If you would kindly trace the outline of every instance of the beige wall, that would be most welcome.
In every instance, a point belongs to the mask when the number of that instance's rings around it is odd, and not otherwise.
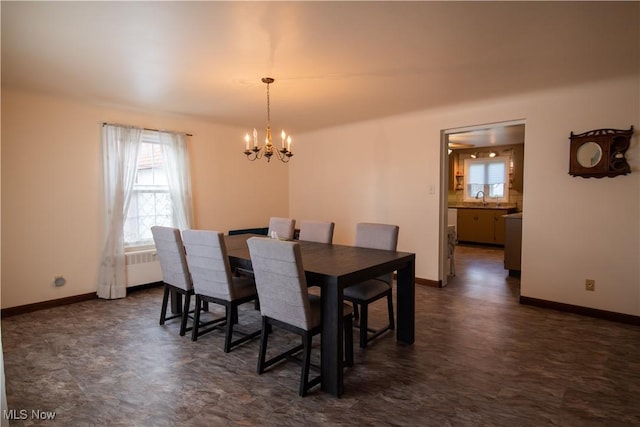
[[[416,276],[431,280],[443,279],[439,258],[441,217],[446,196],[447,183],[441,180],[441,130],[518,119],[526,120],[524,187],[523,258],[521,292],[524,296],[640,316],[639,226],[640,158],[637,130],[627,156],[633,174],[614,178],[586,179],[568,176],[569,133],[601,128],[638,129],[640,113],[640,91],[637,75],[627,78],[521,95],[517,97],[493,100],[446,109],[426,111],[319,131],[298,136],[296,159],[290,166],[290,215],[298,219],[311,218],[336,221],[335,242],[353,243],[355,223],[362,221],[392,222],[400,225],[399,250],[414,251],[417,256]],[[596,279],[596,292],[584,291],[584,278]]]
[[[29,93],[2,89],[2,151],[1,166],[2,228],[1,303],[4,308],[88,293],[95,291],[98,266],[104,240],[104,213],[100,135],[102,121],[193,133],[189,139],[195,222],[196,227],[224,231],[233,228],[267,225],[270,215],[284,216],[288,215],[288,166],[279,163],[249,162],[242,155],[244,130],[181,117],[154,115]],[[54,275],[65,275],[67,285],[57,288],[53,286]]]
[[[640,78],[633,77],[536,93],[387,118],[298,135],[295,159],[288,165],[247,162],[241,154],[243,130],[180,117],[152,115],[16,91],[2,91],[2,256],[1,275],[3,308],[95,291],[97,268],[104,236],[100,152],[100,122],[105,121],[191,132],[190,144],[196,227],[224,229],[265,224],[270,214],[336,221],[336,243],[353,243],[355,222],[363,221],[395,222],[401,226],[399,249],[417,253],[417,277],[440,280],[439,242],[442,204],[439,193],[447,188],[441,177],[441,130],[516,119],[526,119],[522,295],[640,316],[640,152],[637,134],[627,155],[632,168],[632,175],[597,180],[568,176],[569,133],[608,127],[622,129],[640,123]],[[69,282],[63,288],[52,287],[55,274],[63,274]],[[596,292],[584,292],[584,278],[596,279]]]

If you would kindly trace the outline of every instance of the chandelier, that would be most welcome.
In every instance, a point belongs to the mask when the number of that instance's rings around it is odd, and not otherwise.
[[[271,157],[275,154],[280,161],[287,163],[293,155],[291,151],[291,136],[286,134],[283,129],[281,133],[282,145],[280,149],[276,148],[272,142],[272,138],[270,122],[270,98],[269,85],[274,82],[274,78],[264,77],[261,81],[267,85],[267,121],[265,143],[262,147],[258,146],[258,134],[255,128],[253,130],[253,147],[250,147],[251,138],[248,132],[245,136],[245,148],[244,153],[249,161],[254,161],[263,157],[267,157],[267,162],[270,162]]]

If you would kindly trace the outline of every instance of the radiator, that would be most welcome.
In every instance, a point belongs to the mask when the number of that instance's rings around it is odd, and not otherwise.
[[[128,287],[157,282],[162,281],[162,275],[159,262],[157,258],[157,253],[155,249],[151,250],[129,252],[125,254],[125,259],[127,279],[127,287]]]

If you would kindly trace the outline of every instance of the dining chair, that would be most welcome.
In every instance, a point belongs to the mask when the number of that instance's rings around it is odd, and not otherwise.
[[[332,242],[335,223],[331,222],[309,220],[302,220],[300,223],[298,240],[331,244]],[[308,283],[310,293],[314,295],[320,295],[320,288],[311,283]]]
[[[180,331],[180,336],[184,336],[187,331],[191,329],[186,327],[189,314],[190,298],[194,293],[193,286],[187,264],[186,260],[185,251],[182,240],[180,230],[176,228],[160,226],[153,226],[151,229],[162,273],[164,290],[161,313],[159,324],[164,325],[165,321],[179,317],[181,318]],[[181,313],[167,317],[166,313],[168,304],[169,294],[173,291],[184,296],[184,306]]]
[[[293,239],[295,230],[295,219],[276,217],[271,217],[269,222],[268,235],[269,236],[273,237],[273,232],[276,233],[278,238],[283,239]]]
[[[201,230],[184,230],[182,234],[185,247],[187,264],[192,278],[196,302],[196,308],[192,333],[192,340],[196,341],[199,336],[214,330],[224,330],[225,334],[224,352],[228,353],[234,347],[256,337],[260,334],[260,330],[249,333],[234,330],[234,324],[237,323],[239,305],[256,300],[257,294],[254,280],[246,276],[233,276],[225,244],[223,233],[217,231]],[[218,304],[225,307],[225,316],[205,323],[200,323],[200,308],[205,302]],[[242,336],[234,341],[233,336],[234,332]]]
[[[335,224],[332,222],[309,220],[301,220],[299,227],[299,235],[298,240],[331,244],[333,236],[334,228]]]
[[[369,341],[377,337],[386,331],[395,329],[394,314],[392,296],[392,273],[391,273],[344,288],[344,299],[353,303],[354,313],[354,318],[359,320],[359,343],[361,348],[366,348]],[[397,246],[399,227],[395,225],[368,223],[358,223],[356,227],[356,239],[355,246],[359,247],[395,251]],[[368,305],[385,297],[387,298],[389,325],[377,330],[368,327]]]
[[[296,360],[292,357],[302,350],[302,365],[298,395],[303,396],[314,386],[321,382],[321,375],[309,380],[312,337],[321,333],[322,325],[321,297],[308,294],[300,247],[300,243],[265,238],[251,237],[247,242],[254,271],[262,318],[262,329],[257,370],[258,374],[264,373],[266,369],[286,358]],[[268,337],[273,325],[302,336],[302,343],[266,360]],[[343,304],[345,351],[345,360],[342,366],[353,366],[352,307],[347,304]]]

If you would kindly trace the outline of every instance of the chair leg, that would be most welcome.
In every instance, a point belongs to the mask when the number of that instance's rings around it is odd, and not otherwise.
[[[187,322],[189,311],[190,299],[191,295],[187,292],[184,296],[185,296],[185,300],[182,314],[182,318],[181,323],[179,336],[184,336],[186,332]]]
[[[194,325],[193,323],[191,340],[193,341],[197,341],[199,325],[200,321],[200,308],[202,303],[201,299],[199,295],[196,295],[195,298]]]
[[[264,369],[266,354],[267,344],[270,325],[267,321],[266,317],[262,316],[262,327],[260,343],[259,354],[257,369],[257,373],[260,374],[264,373]]]
[[[224,352],[229,353],[231,348],[231,344],[233,335],[233,324],[237,322],[238,317],[237,308],[233,303],[229,305],[225,306],[226,315],[227,319],[226,322],[225,343]]]
[[[164,325],[166,317],[166,311],[168,307],[168,300],[170,291],[168,286],[164,283],[164,291],[162,303],[162,309],[159,323],[160,325]]]
[[[353,307],[353,318],[356,320],[360,319],[359,318],[358,304],[354,302],[352,303]]]
[[[354,364],[353,336],[353,325],[352,316],[348,316],[344,322],[344,328],[345,350],[345,365],[348,367],[352,367]]]
[[[388,308],[389,322],[389,327],[390,331],[395,329],[395,325],[394,314],[392,292],[390,291],[387,297]]]
[[[299,395],[303,397],[305,396],[307,391],[309,374],[311,353],[312,337],[306,330],[302,335],[303,353],[302,368],[300,382]]]
[[[359,325],[360,329],[359,339],[361,348],[366,348],[368,339],[368,304],[362,304],[361,308],[361,312]]]

